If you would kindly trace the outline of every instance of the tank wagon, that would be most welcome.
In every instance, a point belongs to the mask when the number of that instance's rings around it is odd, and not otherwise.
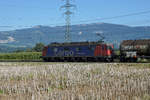
[[[120,61],[126,62],[127,61],[137,61],[138,58],[150,58],[150,39],[145,39],[141,40],[126,40],[122,41],[122,43],[120,45]]]
[[[108,44],[101,42],[74,42],[70,43],[52,43],[49,45],[45,47],[44,48],[42,53],[42,57],[44,61],[110,61],[108,62],[113,61],[114,55],[113,49],[113,45],[112,44]]]

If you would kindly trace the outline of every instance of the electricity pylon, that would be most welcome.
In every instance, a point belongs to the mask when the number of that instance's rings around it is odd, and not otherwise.
[[[71,11],[73,7],[74,9],[75,7],[76,6],[70,3],[70,0],[62,0],[65,1],[65,5],[61,6],[62,7],[60,8],[65,10],[64,14],[66,18],[65,20],[66,22],[66,29],[65,38],[66,42],[71,42],[71,35],[70,31],[71,19],[71,15],[74,13]]]

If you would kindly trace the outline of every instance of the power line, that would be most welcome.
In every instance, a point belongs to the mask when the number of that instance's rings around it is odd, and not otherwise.
[[[78,22],[87,22],[101,20],[101,21],[105,20],[116,19],[126,17],[132,16],[145,14],[150,13],[150,10],[145,11],[141,12],[132,13],[121,15],[109,17],[99,18],[89,20],[85,20],[77,21]],[[76,22],[75,21],[75,23],[76,23]]]
[[[0,26],[0,28],[13,28],[13,26]]]
[[[146,11],[139,12],[126,14],[122,15],[115,16],[109,17],[99,18],[88,20],[72,21],[74,22],[72,23],[80,23],[89,22],[100,21],[98,20],[102,21],[106,20],[115,19],[127,17],[139,15],[150,13],[150,10],[146,10]],[[21,25],[17,26],[0,26],[0,27],[5,28],[9,28],[18,27]],[[46,26],[51,25],[56,26],[60,25],[64,25],[64,23],[58,23],[54,24],[49,24]],[[27,27],[35,27],[33,26],[24,26]],[[22,27],[24,27],[23,24]]]

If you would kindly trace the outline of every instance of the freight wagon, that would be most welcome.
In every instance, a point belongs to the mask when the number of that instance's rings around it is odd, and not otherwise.
[[[150,39],[145,39],[141,40],[126,40],[122,41],[122,43],[120,45],[120,61],[126,62],[127,61],[137,61],[138,58],[150,58]]]
[[[44,48],[42,53],[42,57],[44,61],[110,61],[108,62],[113,61],[114,55],[113,49],[113,45],[112,44],[108,44],[101,42],[74,42],[70,43],[52,43],[49,45],[45,47]]]

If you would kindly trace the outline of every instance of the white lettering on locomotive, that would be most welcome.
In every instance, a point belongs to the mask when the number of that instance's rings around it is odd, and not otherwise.
[[[55,56],[73,56],[74,54],[74,52],[72,51],[59,51],[55,53]]]

